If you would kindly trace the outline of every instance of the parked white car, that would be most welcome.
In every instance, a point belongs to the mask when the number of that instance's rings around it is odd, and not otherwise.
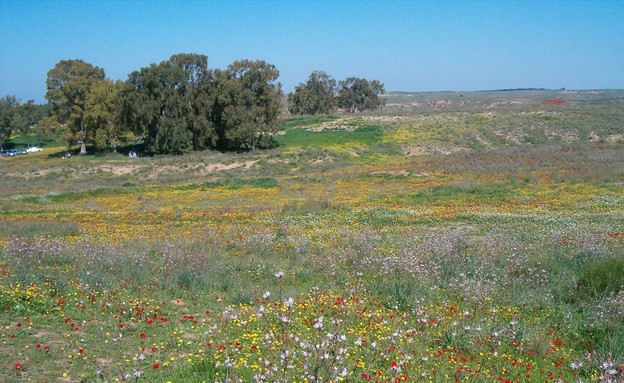
[[[31,147],[25,150],[27,151],[25,152],[30,153],[38,152],[42,151],[42,148],[36,147]]]

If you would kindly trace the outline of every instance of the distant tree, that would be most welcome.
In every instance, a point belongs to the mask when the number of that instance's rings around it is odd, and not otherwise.
[[[15,96],[11,96],[7,95],[0,99],[0,150],[10,138],[12,133],[15,128],[18,115],[19,100]]]
[[[93,87],[105,79],[105,74],[103,69],[92,65],[81,60],[61,60],[48,73],[46,82],[48,90],[45,97],[51,102],[53,107],[52,114],[66,129],[66,137],[70,145],[75,143],[80,145],[80,154],[86,154],[86,145],[91,135],[84,122],[87,98]]]
[[[21,105],[17,109],[16,132],[25,137],[28,146],[30,147],[31,130],[33,126],[34,126],[38,119],[38,109],[33,100],[28,100],[27,102]]]
[[[339,88],[338,106],[350,112],[369,110],[374,110],[379,108],[383,105],[383,101],[378,96],[384,92],[384,85],[380,82],[376,80],[368,81],[369,80],[354,77],[350,77],[345,80],[340,82]]]
[[[328,113],[335,111],[337,105],[335,93],[336,91],[336,81],[329,75],[321,71],[313,71],[306,83],[301,83],[295,88],[295,92],[288,95],[289,112],[292,114],[309,115]]]
[[[91,138],[97,148],[102,149],[106,148],[110,146],[115,154],[117,151],[117,147],[122,143],[121,139],[125,131],[125,126],[121,120],[121,100],[120,95],[122,90],[125,85],[123,82],[102,81],[95,84],[87,96],[84,117],[84,122],[92,136]]]
[[[35,131],[38,141],[43,143],[44,141],[51,140],[60,135],[63,129],[63,125],[61,125],[55,117],[51,116],[47,116],[40,119],[35,127]]]
[[[265,146],[269,144],[271,135],[279,130],[279,123],[278,118],[281,107],[281,84],[277,80],[279,73],[275,66],[264,61],[256,61],[243,60],[235,62],[228,66],[227,70],[216,73],[214,88],[214,102],[209,116],[215,130],[217,146],[229,149],[247,148],[252,150],[259,146]]]

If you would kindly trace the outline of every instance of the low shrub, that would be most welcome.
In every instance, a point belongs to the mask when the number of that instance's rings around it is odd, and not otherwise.
[[[581,301],[593,298],[602,297],[606,295],[619,293],[624,286],[624,258],[617,258],[614,257],[597,261],[589,264],[582,269],[579,275],[577,286],[573,294],[573,301]]]

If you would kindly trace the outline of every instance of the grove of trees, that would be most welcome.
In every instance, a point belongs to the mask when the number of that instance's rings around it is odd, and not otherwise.
[[[27,144],[31,145],[29,132],[37,122],[49,112],[49,105],[36,105],[33,100],[28,100],[25,104],[20,104],[20,100],[14,96],[6,96],[0,98],[0,148],[1,150],[10,138],[12,134],[26,135]]]
[[[126,81],[113,81],[107,78],[103,69],[79,59],[59,61],[47,74],[47,106],[35,105],[32,100],[23,104],[13,95],[0,99],[0,147],[8,141],[12,134],[19,134],[29,139],[35,125],[38,138],[61,137],[70,146],[79,145],[81,154],[85,154],[89,144],[100,150],[117,151],[131,132],[137,140],[144,142],[146,153],[180,153],[184,151],[211,148],[226,150],[253,149],[270,145],[272,136],[280,129],[280,115],[282,108],[282,93],[278,70],[274,65],[261,61],[239,60],[222,69],[208,69],[208,56],[197,54],[177,54],[164,61],[152,64],[130,73]],[[306,83],[300,83],[288,97],[288,112],[298,115],[326,114],[341,109],[350,112],[379,109],[383,104],[378,95],[384,92],[383,83],[352,77],[338,82],[323,71],[313,71]]]
[[[208,70],[208,56],[195,54],[176,54],[169,59],[132,72],[126,82],[113,82],[106,78],[103,70],[81,60],[62,60],[48,72],[48,90],[46,97],[53,106],[52,120],[43,122],[63,131],[68,143],[81,145],[80,153],[86,153],[86,144],[92,144],[98,148],[110,147],[115,152],[127,131],[144,140],[147,153],[179,153],[186,150],[208,148],[231,149],[252,149],[269,144],[270,135],[278,131],[278,118],[281,106],[281,85],[276,81],[280,73],[274,66],[263,61],[236,61],[223,70]]]
[[[339,108],[351,112],[370,110],[375,110],[383,106],[383,102],[378,96],[384,92],[384,85],[377,80],[369,81],[365,79],[350,77],[338,83],[329,75],[321,71],[313,71],[306,83],[301,83],[295,88],[295,92],[288,95],[289,110],[290,114],[309,115],[322,114],[334,112]]]

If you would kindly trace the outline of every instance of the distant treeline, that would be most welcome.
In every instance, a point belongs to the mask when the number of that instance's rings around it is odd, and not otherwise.
[[[85,154],[87,145],[116,152],[130,132],[144,143],[147,153],[176,153],[207,148],[230,149],[252,149],[270,145],[272,135],[280,129],[280,120],[282,92],[281,85],[277,80],[279,72],[275,66],[264,61],[239,60],[231,64],[225,69],[208,69],[208,56],[197,54],[175,54],[169,59],[132,72],[126,81],[113,81],[107,78],[103,69],[78,59],[60,61],[46,74],[48,109],[36,108],[31,100],[22,106],[14,95],[0,99],[0,146],[16,133],[28,136],[31,128],[36,124],[38,135],[48,137],[62,137],[70,146],[79,145],[81,154]],[[381,82],[351,77],[339,83],[323,72],[314,71],[306,83],[299,84],[294,93],[288,95],[290,113],[296,114],[330,113],[339,107],[350,112],[379,108],[382,104],[377,95],[384,91]]]

